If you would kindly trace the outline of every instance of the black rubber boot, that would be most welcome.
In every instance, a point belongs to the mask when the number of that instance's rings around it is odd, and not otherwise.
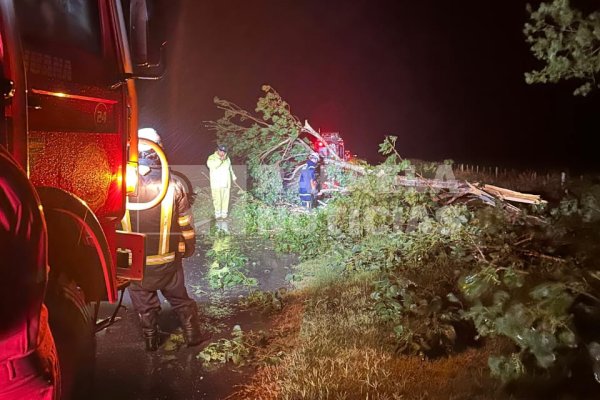
[[[158,325],[157,320],[158,316],[158,312],[154,311],[147,312],[149,313],[140,314],[140,318],[145,345],[146,351],[156,351],[159,347],[160,343],[160,339]]]
[[[188,347],[195,346],[209,339],[211,335],[202,331],[200,327],[200,319],[196,304],[182,307],[176,310],[178,316],[181,324],[185,341]]]

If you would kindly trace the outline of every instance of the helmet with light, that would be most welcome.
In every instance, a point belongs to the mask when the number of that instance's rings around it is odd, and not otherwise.
[[[158,156],[154,150],[142,140],[139,144],[138,148],[140,156],[140,164],[145,165],[151,165],[156,164],[158,160]],[[160,136],[154,128],[142,128],[138,130],[138,138],[147,140],[152,142],[156,144],[162,148],[162,141]]]

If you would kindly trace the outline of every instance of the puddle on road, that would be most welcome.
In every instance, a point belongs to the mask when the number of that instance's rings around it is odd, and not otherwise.
[[[217,369],[203,367],[202,361],[196,358],[201,348],[186,348],[178,339],[180,332],[178,321],[165,300],[158,323],[164,332],[163,346],[155,353],[145,352],[137,317],[131,307],[131,303],[126,293],[124,300],[125,310],[120,310],[121,321],[98,335],[97,368],[94,399],[160,400],[221,399],[232,393],[235,386],[245,383],[245,372],[251,371],[252,367],[238,368],[229,364]],[[269,249],[264,240],[246,239],[241,245],[243,253],[248,259],[245,274],[257,280],[256,287],[240,286],[222,290],[211,288],[206,278],[208,263],[205,254],[210,247],[206,244],[199,243],[197,254],[183,261],[188,291],[198,304],[204,318],[204,326],[214,334],[211,343],[225,337],[229,338],[233,325],[240,325],[244,332],[268,330],[271,318],[259,310],[241,309],[238,305],[238,301],[252,291],[275,291],[288,285],[285,279],[296,260],[294,256],[280,255]],[[102,304],[101,316],[110,314],[115,305]]]

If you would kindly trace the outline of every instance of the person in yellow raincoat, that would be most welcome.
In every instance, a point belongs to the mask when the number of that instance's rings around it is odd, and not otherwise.
[[[225,219],[228,215],[228,211],[231,183],[237,179],[233,171],[230,160],[227,154],[227,147],[221,144],[217,146],[216,151],[208,157],[207,164],[210,171],[210,183],[212,196],[216,219]]]

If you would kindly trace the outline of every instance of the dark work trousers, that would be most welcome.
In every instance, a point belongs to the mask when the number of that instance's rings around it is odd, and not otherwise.
[[[185,286],[183,269],[180,261],[176,262],[168,270],[164,272],[156,284],[155,281],[157,277],[155,276],[144,277],[143,282],[132,281],[129,287],[129,291],[133,306],[135,310],[138,314],[144,314],[153,310],[160,311],[160,303],[157,291],[160,290],[171,306],[175,310],[188,305],[195,305],[195,301],[189,297]]]

